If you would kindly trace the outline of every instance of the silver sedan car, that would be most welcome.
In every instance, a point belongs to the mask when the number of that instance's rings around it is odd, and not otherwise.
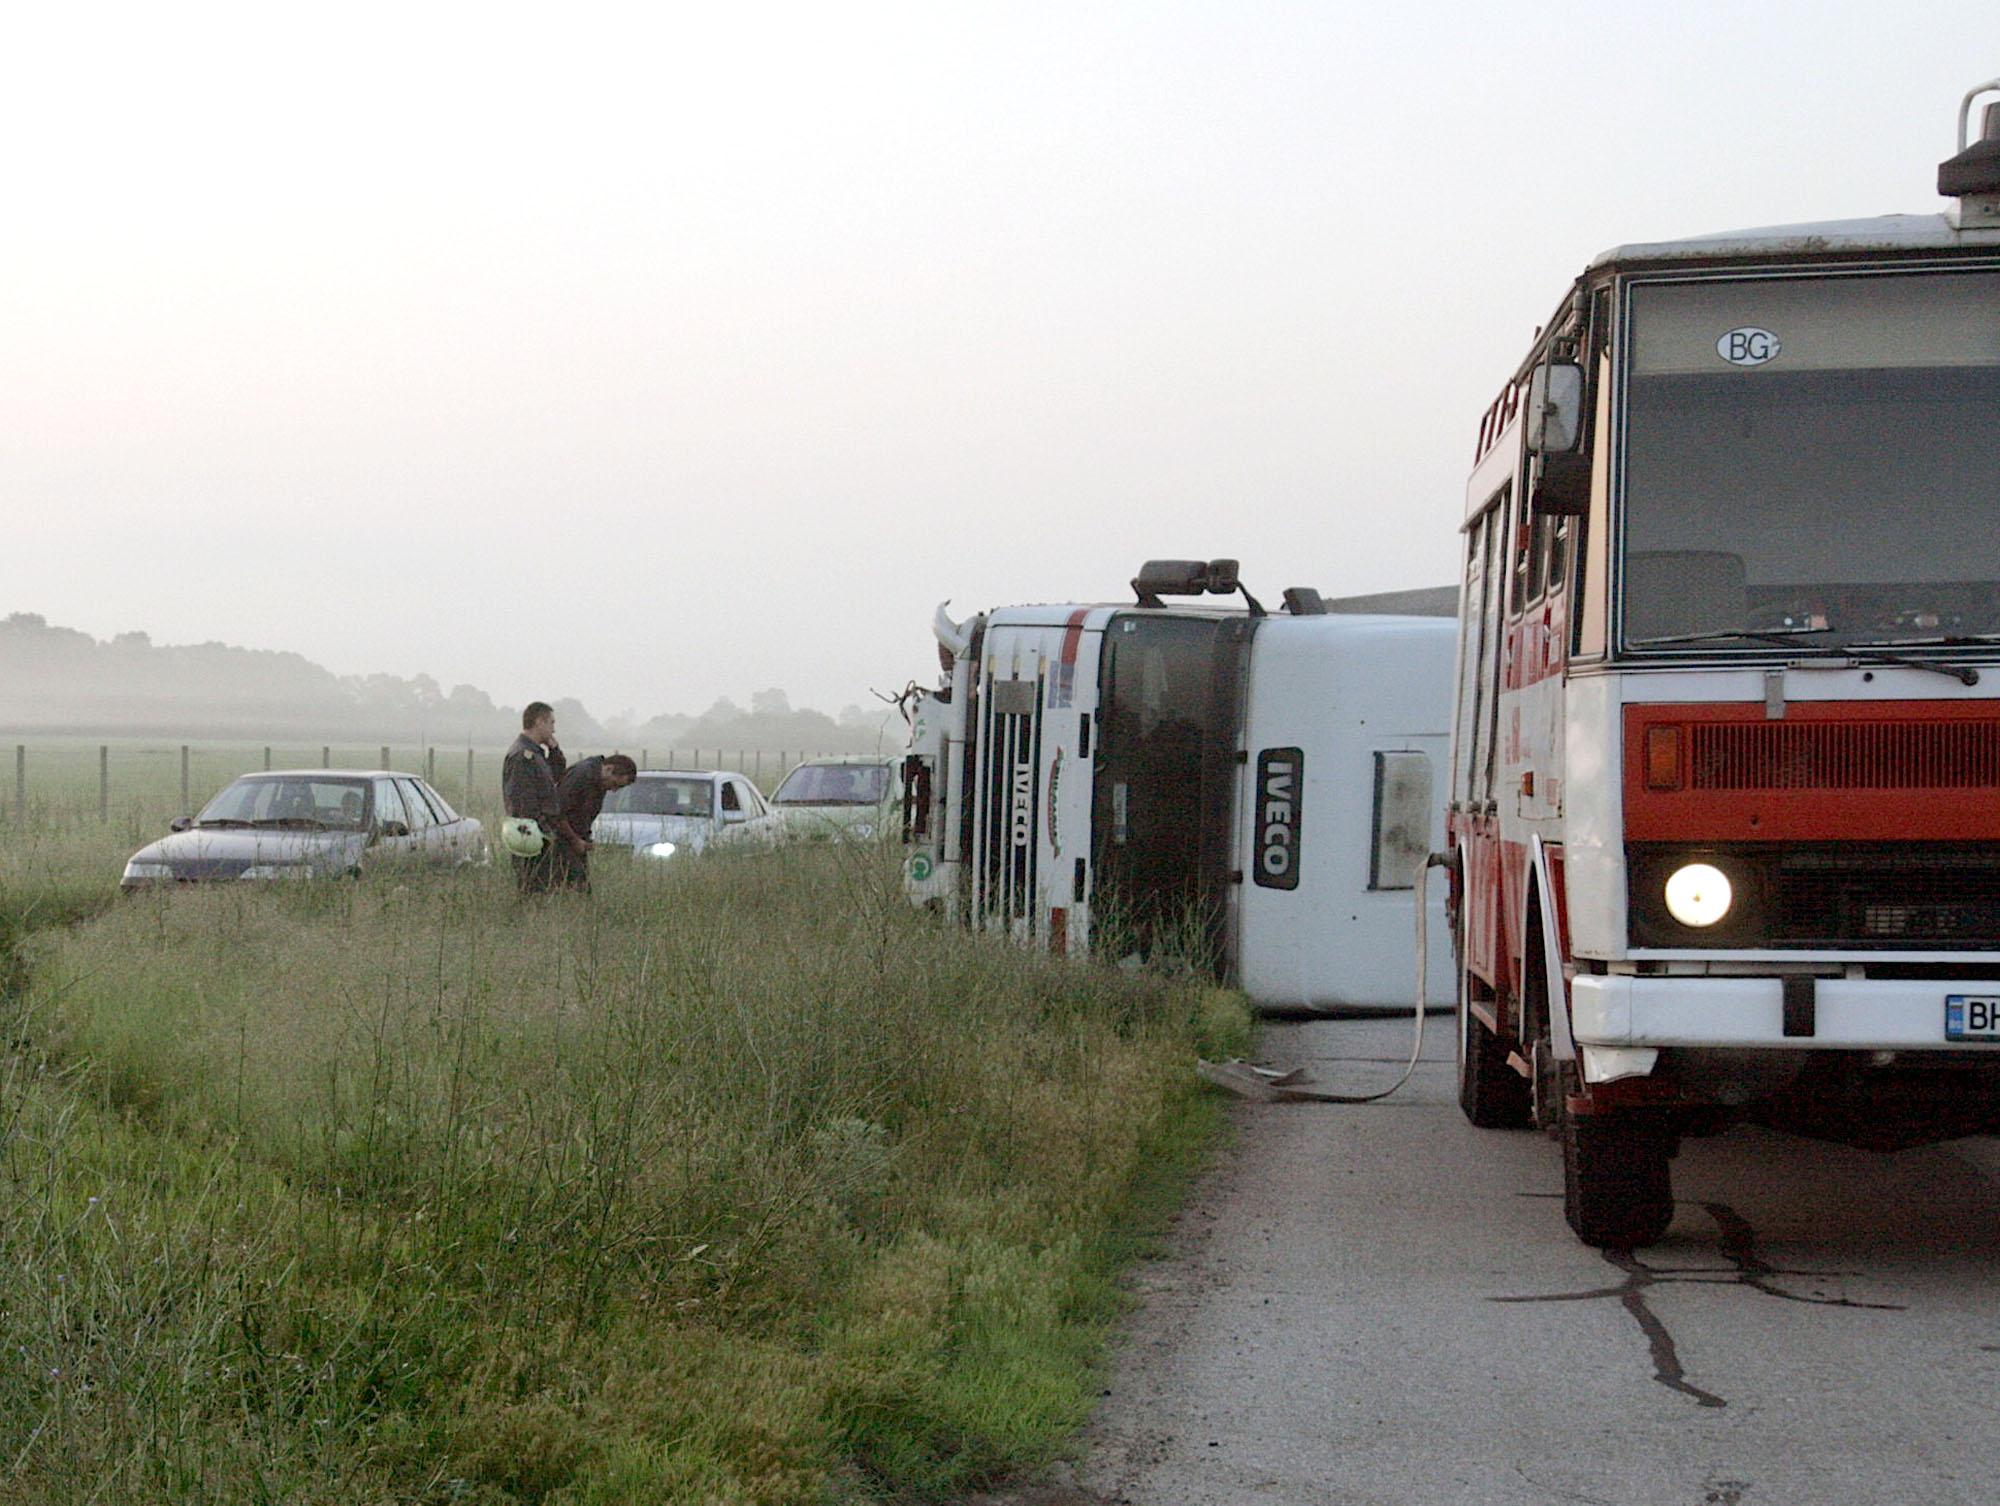
[[[768,843],[777,834],[778,822],[767,801],[746,776],[723,770],[640,770],[634,784],[608,794],[592,831],[598,844],[629,847],[643,859],[663,860],[679,854],[693,855],[714,846],[753,846]]]
[[[453,868],[490,861],[479,820],[459,815],[423,778],[387,771],[321,769],[255,773],[237,778],[195,816],[175,819],[170,835],[143,847],[126,863],[121,883],[128,890],[166,883],[288,879],[352,875],[377,866]]]

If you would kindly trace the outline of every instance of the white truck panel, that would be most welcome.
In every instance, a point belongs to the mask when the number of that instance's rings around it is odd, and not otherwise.
[[[1451,619],[1326,616],[1268,620],[1253,639],[1237,831],[1242,883],[1237,889],[1236,966],[1239,985],[1261,1006],[1315,1009],[1410,1006],[1415,998],[1414,928],[1409,887],[1372,887],[1377,753],[1418,752],[1431,766],[1430,851],[1444,846],[1443,809],[1449,781],[1449,718],[1456,629]],[[1298,886],[1290,889],[1260,885],[1255,773],[1262,750],[1297,747],[1304,752],[1303,796],[1297,824]],[[1447,996],[1452,962],[1442,883],[1431,885],[1429,976]]]

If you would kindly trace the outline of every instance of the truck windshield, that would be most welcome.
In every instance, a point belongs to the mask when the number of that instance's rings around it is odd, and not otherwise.
[[[1222,967],[1225,905],[1230,875],[1230,815],[1241,714],[1241,685],[1249,628],[1243,619],[1168,616],[1137,612],[1116,617],[1105,633],[1095,794],[1095,876],[1092,923],[1101,933],[1125,931],[1112,944],[1149,955],[1168,949],[1211,968]]]
[[[1636,284],[1631,291],[1627,379],[1622,572],[1623,644],[1635,652],[1784,652],[1751,636],[1809,632],[1820,646],[1976,637],[2000,631],[2000,556],[1992,547],[2000,505],[2000,271],[1944,271],[1871,275],[1707,279]]]

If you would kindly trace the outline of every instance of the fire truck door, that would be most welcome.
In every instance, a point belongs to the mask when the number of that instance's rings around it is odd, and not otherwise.
[[[1500,662],[1504,637],[1502,621],[1507,534],[1512,487],[1503,486],[1466,530],[1466,571],[1462,605],[1458,731],[1452,805],[1453,828],[1463,857],[1464,962],[1470,971],[1490,984],[1499,983],[1500,890],[1501,868],[1500,831],[1494,790],[1499,726]]]

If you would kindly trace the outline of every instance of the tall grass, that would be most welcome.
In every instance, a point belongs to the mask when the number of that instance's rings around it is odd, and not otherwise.
[[[91,921],[24,941],[0,1062],[0,1501],[809,1502],[935,1497],[1047,1459],[1084,1415],[1118,1267],[1201,1152],[1215,1112],[1193,1087],[1193,1054],[1240,1050],[1248,1019],[1236,997],[1146,974],[1060,962],[937,927],[907,907],[882,854],[837,846],[638,869],[600,858],[597,896],[522,903],[501,874],[306,887],[241,885],[140,896]]]

